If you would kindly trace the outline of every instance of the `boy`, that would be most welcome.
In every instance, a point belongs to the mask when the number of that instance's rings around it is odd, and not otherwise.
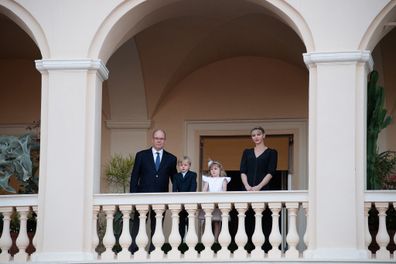
[[[190,170],[191,165],[191,161],[189,157],[185,156],[183,158],[178,160],[178,167],[180,172],[174,175],[173,180],[173,186],[172,188],[173,192],[195,192],[197,188],[197,174]],[[179,214],[180,218],[179,219],[179,231],[182,239],[184,238],[186,226],[188,225],[188,213],[183,209]]]

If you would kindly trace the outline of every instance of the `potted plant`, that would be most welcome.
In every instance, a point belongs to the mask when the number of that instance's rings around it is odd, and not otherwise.
[[[14,187],[10,185],[10,178],[15,177],[18,182],[24,183],[28,181],[32,176],[31,146],[31,134],[27,134],[20,137],[10,136],[0,136],[0,190],[5,191],[9,193],[17,193]]]
[[[396,156],[395,151],[385,151],[380,153],[378,147],[378,137],[381,131],[389,125],[392,121],[392,116],[387,115],[387,111],[384,105],[385,99],[384,88],[377,85],[378,77],[378,71],[372,71],[370,75],[367,90],[368,95],[367,108],[367,189],[381,189],[386,187],[388,177],[396,171]]]
[[[396,152],[388,150],[383,152],[379,152],[378,145],[378,137],[381,131],[389,125],[392,121],[392,117],[387,115],[387,111],[384,105],[385,99],[384,88],[377,85],[378,77],[378,71],[373,71],[370,75],[367,90],[368,95],[367,108],[367,189],[371,190],[380,189],[396,189],[396,174]],[[378,212],[373,206],[369,212],[368,222],[371,235],[375,238],[377,234],[379,223]],[[386,224],[390,233],[393,233],[396,228],[396,213],[394,208],[390,208],[387,212]],[[380,248],[374,238],[368,249],[374,252]],[[392,247],[394,251],[394,244],[390,243],[388,248],[392,251]]]
[[[105,171],[106,179],[109,185],[115,187],[118,192],[120,188],[125,193],[129,185],[131,172],[134,162],[134,158],[130,153],[126,158],[119,154],[115,154],[111,156],[110,161],[106,164]]]
[[[134,164],[134,159],[131,153],[126,158],[119,154],[113,154],[105,166],[105,170],[106,180],[110,187],[111,187],[118,192],[122,191],[124,194],[129,186],[131,172]],[[113,230],[116,240],[116,244],[113,248],[113,251],[116,252],[122,251],[118,241],[122,231],[123,220],[122,218],[122,214],[118,208],[114,214],[113,223]],[[98,218],[98,231],[100,243],[97,249],[98,253],[101,253],[105,250],[102,244],[102,240],[105,234],[106,225],[104,212],[100,212]]]

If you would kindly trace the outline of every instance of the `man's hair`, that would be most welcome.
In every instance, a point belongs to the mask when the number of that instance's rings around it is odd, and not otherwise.
[[[155,129],[152,134],[152,137],[154,137],[155,133],[160,131],[164,134],[164,138],[166,138],[166,132],[162,129]]]

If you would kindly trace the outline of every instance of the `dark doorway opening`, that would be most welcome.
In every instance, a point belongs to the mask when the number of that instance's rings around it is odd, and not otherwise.
[[[227,191],[240,191],[244,190],[241,181],[239,168],[240,166],[240,160],[244,149],[254,147],[252,142],[250,136],[201,136],[200,141],[200,175],[207,174],[207,163],[209,159],[217,160],[221,162],[226,170],[227,176],[231,177],[231,180],[227,186]],[[289,134],[283,134],[279,135],[266,135],[265,143],[269,147],[278,150],[278,164],[276,173],[269,184],[269,190],[288,190],[289,181],[288,176],[290,170],[292,170],[293,150],[293,135]],[[199,190],[201,187],[201,183],[199,178]]]

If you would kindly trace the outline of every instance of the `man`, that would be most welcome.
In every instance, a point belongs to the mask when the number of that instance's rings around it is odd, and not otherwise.
[[[165,131],[158,129],[152,133],[152,147],[148,149],[138,152],[135,157],[135,161],[131,176],[130,192],[135,193],[146,192],[144,193],[161,192],[168,192],[169,180],[173,175],[177,173],[176,166],[177,160],[174,155],[164,150],[164,146],[166,138]]]
[[[164,146],[166,138],[166,133],[160,129],[156,129],[152,135],[152,147],[148,149],[138,152],[135,157],[135,161],[131,175],[130,188],[130,193],[145,193],[168,192],[169,184],[169,180],[173,175],[177,173],[176,166],[177,160],[174,155],[164,150]],[[130,249],[134,253],[137,249],[135,241],[139,228],[139,214],[136,213],[133,220],[132,231],[133,243]],[[154,233],[156,220],[153,211],[150,212],[151,228],[151,238]],[[150,252],[154,249],[152,243],[150,246]]]

